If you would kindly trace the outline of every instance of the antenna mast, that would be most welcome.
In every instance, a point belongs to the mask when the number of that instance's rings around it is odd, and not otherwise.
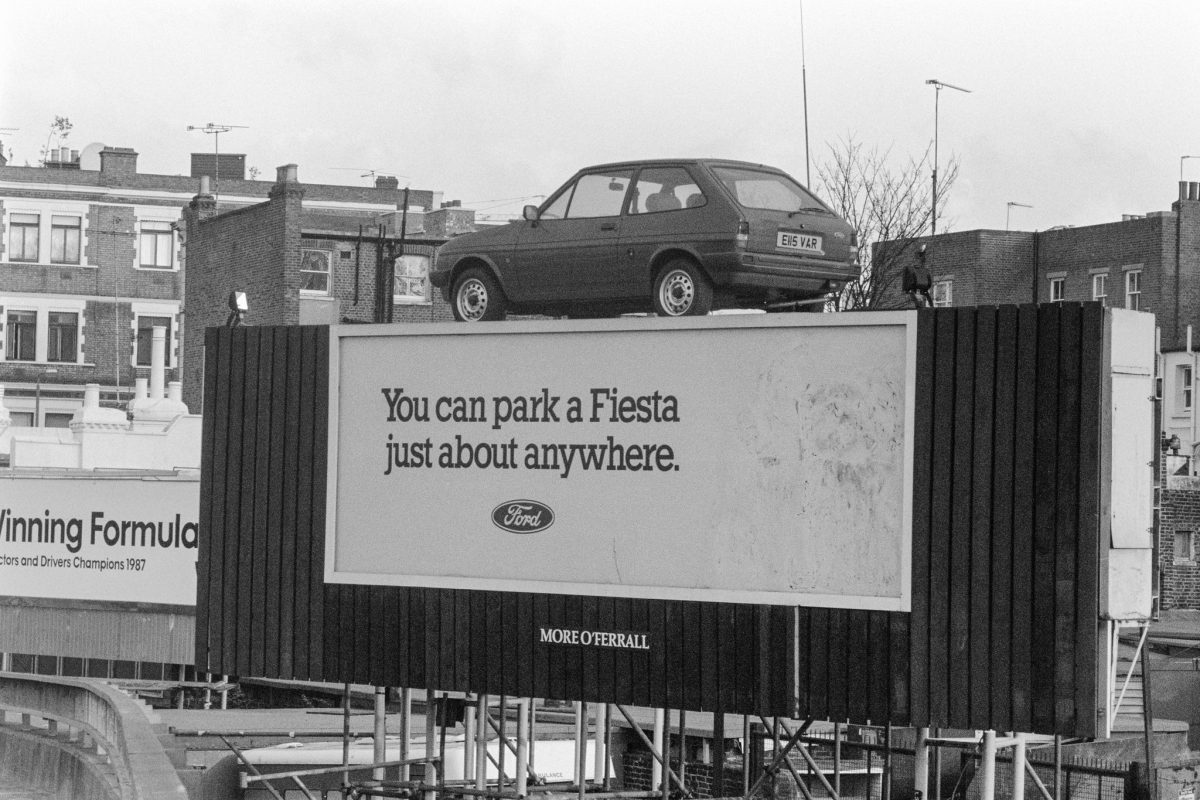
[[[187,126],[188,131],[201,131],[205,133],[214,135],[214,168],[213,185],[214,201],[219,200],[219,137],[221,133],[227,133],[234,129],[245,129],[249,126],[220,124],[210,122],[202,126]]]

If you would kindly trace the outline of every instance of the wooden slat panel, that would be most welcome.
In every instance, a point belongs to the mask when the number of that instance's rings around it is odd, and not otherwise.
[[[917,365],[915,383],[913,504],[912,535],[912,598],[910,623],[911,639],[906,643],[909,651],[898,653],[908,668],[911,707],[907,710],[917,724],[930,724],[931,639],[931,532],[933,505],[933,449],[935,430],[935,388],[938,374],[947,368],[936,358],[937,322],[933,308],[918,311],[917,340]]]
[[[245,333],[238,331],[232,331],[227,334],[229,338],[230,379],[228,384],[227,469],[225,481],[225,517],[223,526],[227,536],[223,553],[224,589],[221,599],[225,606],[223,617],[223,653],[221,673],[238,675],[238,660],[240,612],[239,601],[249,603],[248,598],[239,597],[240,581],[239,566],[243,544],[240,534],[240,507],[242,495],[243,427],[244,416],[241,411],[245,380]]]
[[[930,495],[929,604],[929,721],[932,726],[947,726],[949,721],[950,669],[951,650],[949,625],[951,558],[950,543],[953,476],[953,424],[946,424],[954,419],[955,382],[955,313],[936,313],[934,319],[936,328],[935,359],[936,364],[933,403],[934,413],[933,438],[930,456],[931,485],[937,489]]]
[[[1059,333],[1057,323],[1057,308],[1043,306],[1038,309],[1038,347],[1036,409],[1036,477],[1034,495],[1033,648],[1031,681],[1034,730],[1053,730],[1055,703],[1054,691],[1055,655],[1053,644],[1055,640],[1056,561],[1057,489],[1058,427]]]
[[[305,677],[316,680],[325,680],[326,670],[324,635],[326,626],[325,614],[333,609],[328,607],[323,577],[324,551],[324,469],[326,461],[327,439],[319,438],[325,429],[325,420],[318,418],[318,396],[328,390],[327,345],[324,349],[326,360],[322,365],[316,328],[300,328],[300,391],[304,401],[299,404],[298,449],[297,532],[298,552],[308,557],[297,560],[297,601],[308,605],[297,614],[304,613],[308,620],[308,648],[297,651],[306,655]],[[335,663],[330,655],[329,674],[334,674]],[[322,411],[327,405],[327,399],[322,397]]]
[[[1036,405],[1038,334],[1037,307],[1030,305],[1018,309],[1016,420],[1013,491],[1014,499],[1013,511],[1012,672],[1012,723],[1015,730],[1032,732],[1034,699],[1031,689],[1033,654],[1034,495],[1036,482]]]
[[[1058,321],[1060,345],[1058,349],[1058,409],[1056,498],[1058,502],[1055,530],[1055,623],[1053,643],[1054,659],[1054,730],[1069,735],[1075,730],[1076,714],[1074,690],[1075,674],[1075,591],[1078,559],[1079,431],[1080,360],[1082,356],[1081,343],[1081,307],[1076,304],[1062,304]]]
[[[457,690],[456,673],[458,627],[463,621],[458,619],[456,614],[455,591],[451,589],[442,589],[438,591],[440,626],[440,658],[438,682],[438,689],[449,691]],[[501,657],[502,666],[515,663],[515,648],[506,647]],[[506,633],[506,644],[515,637],[511,634],[512,626],[507,619],[502,619]],[[506,606],[511,601],[512,596],[508,595],[505,599]]]
[[[1103,308],[1098,304],[1085,304],[1082,315],[1082,349],[1080,367],[1079,431],[1079,492],[1077,540],[1079,559],[1075,591],[1076,610],[1074,652],[1076,682],[1075,695],[1077,718],[1076,735],[1091,735],[1080,730],[1095,723],[1094,711],[1104,702],[1099,697],[1096,664],[1098,658],[1099,580],[1098,552],[1108,544],[1100,541],[1101,519],[1100,510],[1101,430],[1096,421],[1101,417],[1103,366]]]
[[[454,687],[462,692],[471,686],[470,671],[470,664],[472,656],[472,628],[470,592],[465,590],[455,591],[455,645],[454,670]],[[520,657],[525,661],[530,657],[530,653],[521,653]],[[524,669],[523,664],[519,662],[518,667]]]
[[[994,433],[993,437],[991,526],[991,582],[992,596],[990,626],[993,645],[991,661],[991,715],[998,730],[1012,730],[1012,663],[1013,641],[1012,606],[1013,564],[1012,557],[1013,541],[1014,471],[1014,450],[1018,427],[1024,427],[1027,421],[1016,418],[1015,397],[1018,384],[1016,336],[1018,332],[1016,307],[1006,306],[997,310],[996,321]]]
[[[828,612],[829,628],[826,641],[827,665],[827,714],[837,719],[846,719],[849,715],[847,697],[851,689],[848,671],[850,663],[847,656],[847,646],[850,635],[849,626],[849,619],[851,612],[845,609],[832,609]]]
[[[279,618],[281,630],[280,677],[293,678],[309,674],[309,635],[310,623],[307,598],[309,587],[306,579],[309,562],[308,549],[299,536],[299,513],[301,472],[300,457],[300,406],[304,401],[301,389],[303,343],[300,328],[288,328],[284,335],[286,363],[283,373],[284,384],[282,401],[275,407],[283,410],[282,466],[279,471],[282,500],[279,514],[281,530],[280,555],[281,560]]]
[[[254,669],[254,643],[253,634],[255,618],[261,618],[261,607],[254,592],[254,570],[256,563],[255,539],[253,535],[256,465],[257,384],[260,331],[247,337],[245,329],[238,329],[235,333],[235,342],[241,346],[246,378],[241,396],[242,433],[241,444],[240,493],[241,501],[238,518],[239,542],[238,587],[239,605],[237,619],[238,644],[237,648],[236,671],[237,675],[251,675],[261,671]]]
[[[972,464],[971,492],[970,619],[969,654],[971,691],[969,695],[971,720],[990,719],[991,682],[992,678],[990,666],[994,653],[990,627],[992,590],[991,579],[991,547],[995,534],[992,525],[992,480],[994,456],[993,441],[994,419],[996,322],[995,309],[979,309],[975,316],[975,336],[973,401]]]
[[[252,613],[250,665],[249,675],[267,674],[267,612],[272,607],[268,597],[278,582],[268,585],[268,563],[272,557],[269,547],[269,526],[274,515],[270,501],[270,486],[272,470],[271,433],[273,429],[272,399],[274,355],[274,329],[265,329],[256,339],[259,369],[253,385],[256,416],[254,433],[251,439],[254,452],[253,493],[254,499],[252,536],[254,557],[250,566],[254,603],[257,613]],[[272,627],[278,624],[272,621]]]
[[[809,715],[816,718],[829,718],[832,714],[829,701],[830,693],[830,610],[815,608],[801,610],[807,612],[810,636],[808,643],[809,653],[809,690],[810,704]],[[744,698],[739,697],[733,708],[746,708]]]
[[[795,660],[793,650],[794,620],[795,608],[787,606],[774,606],[770,608],[771,620],[771,640],[769,644],[769,654],[771,661],[769,671],[772,681],[771,713],[775,715],[791,715],[794,707],[793,678],[795,671]],[[695,684],[699,685],[698,676]],[[694,704],[686,707],[694,708]]]
[[[195,653],[198,667],[205,671],[221,669],[216,659],[222,651],[223,611],[221,600],[223,593],[223,548],[226,537],[223,512],[224,483],[227,473],[226,464],[228,412],[225,407],[227,397],[220,389],[226,385],[213,382],[204,392],[200,504],[198,522],[200,531],[197,574],[198,586]],[[218,335],[221,329],[209,329],[205,337],[205,374],[228,374],[228,340]]]
[[[907,668],[912,663],[910,655],[911,629],[910,620],[915,620],[915,615],[893,612],[888,615],[891,650],[891,663],[895,667],[887,672],[890,677],[890,706],[882,711],[880,719],[891,719],[895,725],[912,725],[916,705],[912,699],[911,692],[917,684],[913,678],[914,673]],[[927,720],[927,707],[921,710]]]
[[[969,728],[971,687],[970,662],[971,615],[972,489],[971,477],[974,454],[972,437],[973,425],[975,334],[975,309],[956,309],[956,366],[954,386],[952,481],[949,493],[952,499],[949,575],[949,688],[948,724],[956,728]]]

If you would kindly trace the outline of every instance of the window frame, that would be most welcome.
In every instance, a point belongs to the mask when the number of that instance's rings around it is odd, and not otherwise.
[[[1194,399],[1194,376],[1191,364],[1177,364],[1175,370],[1175,415],[1185,415],[1191,412]]]
[[[930,294],[931,302],[933,307],[951,307],[953,303],[953,279],[943,279],[934,281],[930,289]],[[944,290],[944,297],[939,298],[939,290]]]
[[[1096,273],[1092,275],[1092,297],[1093,301],[1098,301],[1107,307],[1107,301],[1108,293],[1107,288],[1109,275],[1106,271],[1101,273]],[[1097,290],[1102,288],[1102,292]]]
[[[80,328],[82,316],[78,311],[67,311],[48,307],[46,311],[46,343],[45,362],[55,364],[80,364]],[[56,341],[56,334],[60,336],[65,331],[70,331],[70,343],[71,357],[65,359],[59,351],[63,349],[61,341]],[[71,326],[55,322],[54,315],[69,315],[74,318]]]
[[[1061,276],[1049,277],[1049,300],[1053,303],[1061,303],[1065,301],[1065,277]]]
[[[1198,552],[1200,548],[1198,541],[1197,531],[1190,529],[1175,530],[1172,535],[1172,562],[1176,565],[1193,565],[1197,562]],[[1179,545],[1181,537],[1186,537],[1185,553],[1181,555]]]
[[[39,263],[41,251],[40,244],[40,233],[42,212],[13,210],[7,214],[8,238],[8,248],[5,252],[6,260],[13,263]],[[18,249],[15,245],[14,235],[21,230],[21,244],[20,248],[21,256],[14,255]],[[33,232],[33,257],[26,255],[29,245],[29,231]],[[31,222],[25,220],[17,221],[16,217],[32,217],[35,221]]]
[[[4,307],[3,321],[4,325],[4,348],[3,353],[5,362],[12,363],[38,363],[38,331],[39,309],[33,308],[9,305]],[[12,316],[17,314],[24,315],[32,315],[32,327],[29,322],[21,323],[22,330],[32,330],[32,355],[27,358],[14,356],[15,344],[19,341],[23,341],[24,337],[16,336],[13,327]]]
[[[330,296],[332,287],[333,257],[333,251],[317,248],[302,248],[299,267],[300,285],[300,294],[315,296]],[[326,269],[322,272],[304,269],[306,262],[310,254],[318,254],[324,257]],[[325,278],[325,289],[304,288],[304,277],[310,274],[323,274]]]
[[[83,225],[81,216],[76,214],[51,214],[50,264],[78,266],[81,262],[82,258]],[[58,237],[61,231],[63,238],[63,257],[55,258]],[[74,249],[73,258],[67,252],[69,234],[74,231]],[[59,224],[62,219],[73,219],[75,224]]]
[[[177,269],[176,251],[177,247],[174,220],[146,218],[138,220],[136,269],[161,271],[173,271]],[[167,265],[157,263],[164,236],[166,240]],[[147,239],[153,241],[154,261],[147,263]],[[158,228],[147,228],[147,226],[163,226]]]
[[[429,273],[432,266],[432,256],[421,253],[406,253],[397,257],[394,262],[392,291],[393,295],[393,303],[401,305],[429,305],[432,301],[431,287]],[[401,263],[406,259],[423,259],[425,268],[423,276],[412,276],[407,273],[401,274]],[[419,277],[424,291],[420,297],[410,293],[398,293],[397,288],[400,281],[416,281]]]
[[[1141,283],[1142,269],[1130,269],[1125,272],[1125,308],[1131,310],[1141,310],[1140,297],[1142,292]]]

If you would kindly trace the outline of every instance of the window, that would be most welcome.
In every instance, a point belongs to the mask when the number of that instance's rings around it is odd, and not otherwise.
[[[614,217],[620,215],[632,173],[629,169],[613,173],[596,173],[584,175],[555,198],[540,217],[543,219]]]
[[[145,221],[140,224],[139,247],[139,261],[141,268],[170,269],[173,265],[173,234],[170,222],[154,221]]]
[[[70,424],[74,417],[74,413],[50,412],[44,413],[43,427],[48,428],[69,428]]]
[[[1104,273],[1092,275],[1092,299],[1106,305],[1108,274]]]
[[[14,213],[9,215],[9,261],[37,262],[39,257],[39,230],[40,218],[38,214],[30,214]]]
[[[706,198],[685,169],[677,167],[671,168],[650,168],[640,171],[631,202],[631,214],[651,213],[703,206],[706,202]]]
[[[172,318],[164,316],[144,316],[138,315],[136,322],[136,346],[135,365],[147,367],[151,365],[153,331],[154,327],[165,327],[166,338],[166,347],[164,363],[169,367],[171,362]]]
[[[422,303],[429,302],[430,294],[428,277],[430,262],[430,257],[425,255],[406,255],[398,257],[395,263],[394,286],[393,293],[395,302],[406,303]]]
[[[1175,397],[1175,414],[1181,414],[1186,413],[1192,409],[1192,365],[1177,365],[1176,370]]]
[[[51,231],[51,262],[57,264],[80,264],[81,218],[76,216],[67,216],[53,215]]]
[[[300,290],[304,292],[328,294],[331,269],[331,253],[327,251],[304,249],[302,253],[300,268]]]
[[[11,361],[36,361],[36,341],[37,313],[33,311],[23,311],[11,310],[7,312],[6,327],[6,358]]]
[[[1197,540],[1197,535],[1196,531],[1176,530],[1173,536],[1173,553],[1175,562],[1194,562],[1200,549],[1200,544]]]
[[[952,281],[946,280],[937,281],[933,284],[931,294],[934,307],[948,307],[952,305]]]
[[[1050,302],[1064,302],[1064,291],[1065,279],[1061,277],[1050,278]]]
[[[78,314],[67,312],[49,312],[48,317],[46,362],[73,363],[78,362]]]
[[[1125,275],[1125,306],[1127,309],[1140,310],[1140,297],[1141,291],[1140,282],[1141,270],[1128,270]]]

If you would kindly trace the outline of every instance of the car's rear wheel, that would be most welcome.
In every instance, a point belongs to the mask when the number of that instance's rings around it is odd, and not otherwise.
[[[675,259],[668,263],[659,273],[654,283],[653,302],[655,312],[662,316],[682,316],[705,315],[713,308],[713,288],[707,277],[694,262],[684,259]]]
[[[466,270],[456,279],[453,292],[453,313],[456,320],[471,322],[504,320],[506,311],[506,300],[497,282],[489,272],[481,268],[475,267]]]

